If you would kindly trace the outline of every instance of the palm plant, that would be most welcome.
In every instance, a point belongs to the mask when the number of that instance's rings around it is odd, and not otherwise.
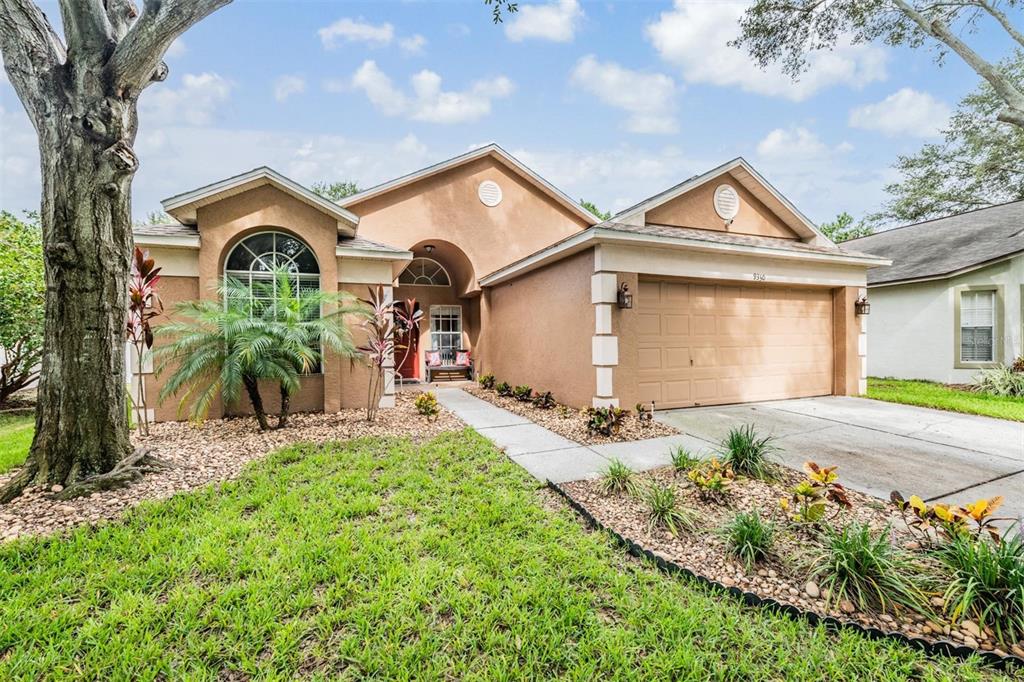
[[[319,345],[350,357],[356,353],[344,316],[362,309],[349,304],[353,297],[318,291],[295,291],[287,272],[279,271],[268,282],[258,283],[251,289],[230,278],[218,288],[219,300],[182,301],[175,308],[174,321],[157,328],[158,335],[174,337],[172,342],[157,349],[154,354],[161,359],[159,373],[171,365],[177,365],[160,393],[160,401],[182,392],[181,407],[190,401],[189,416],[193,421],[203,421],[218,394],[229,404],[238,402],[244,388],[261,430],[271,429],[259,387],[259,380],[266,379],[277,383],[281,392],[281,409],[276,427],[286,426],[291,395],[299,388],[299,375],[313,370],[323,357]],[[330,314],[319,317],[319,312],[325,304],[334,307]]]
[[[319,289],[305,290],[294,288],[292,277],[286,269],[275,270],[272,280],[254,284],[252,316],[260,319],[275,342],[272,350],[284,361],[293,365],[297,374],[311,374],[321,365],[324,350],[328,350],[344,358],[359,357],[359,352],[353,342],[350,329],[345,320],[346,316],[364,316],[365,309],[352,294],[345,292],[325,292]],[[281,381],[279,387],[281,400],[277,428],[285,428],[289,415],[290,397],[299,384]],[[327,314],[321,314],[324,309],[330,310]]]

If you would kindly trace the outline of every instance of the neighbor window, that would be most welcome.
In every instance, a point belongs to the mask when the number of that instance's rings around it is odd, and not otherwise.
[[[995,361],[995,348],[997,299],[995,290],[966,290],[960,292],[960,361],[964,363],[986,363]]]
[[[443,360],[451,360],[447,364],[454,363],[455,352],[461,349],[462,343],[461,306],[440,305],[430,307],[431,349],[441,351]]]
[[[430,286],[450,286],[450,279],[445,269],[435,260],[421,257],[413,259],[401,274],[398,279],[399,284]]]

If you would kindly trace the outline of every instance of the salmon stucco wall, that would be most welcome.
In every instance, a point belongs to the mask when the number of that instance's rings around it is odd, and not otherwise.
[[[481,306],[481,337],[478,354],[478,373],[494,373],[498,381],[505,381],[513,385],[528,384],[536,391],[551,391],[557,401],[577,408],[590,406],[595,390],[595,372],[592,362],[591,341],[595,325],[593,307],[590,303],[591,276],[594,268],[594,255],[591,249],[509,281],[486,289]]]
[[[199,280],[195,277],[161,276],[157,286],[160,299],[163,306],[164,314],[152,319],[151,323],[156,328],[175,320],[174,307],[177,302],[199,299]],[[170,397],[163,402],[159,402],[159,392],[166,379],[175,370],[175,365],[168,365],[161,373],[159,379],[152,371],[145,375],[148,407],[153,410],[153,418],[157,421],[168,421],[187,417],[187,406],[178,417],[180,398]],[[157,332],[153,348],[158,348],[171,342],[171,338]],[[160,361],[156,360],[156,368],[160,367]],[[219,400],[216,413],[220,413]],[[150,365],[147,370],[154,369]]]
[[[625,284],[634,296],[634,308],[622,309],[612,305],[612,331],[618,338],[618,364],[613,370],[613,391],[619,402],[619,406],[632,411],[639,398],[637,376],[638,358],[639,328],[638,311],[635,302],[639,293],[639,278],[637,273],[617,273],[618,288]]]
[[[758,199],[729,174],[724,174],[655,208],[646,213],[646,223],[696,228],[787,239],[798,239],[797,235],[779,218]],[[737,191],[739,199],[739,210],[732,224],[726,227],[722,218],[716,213],[713,200],[715,191],[721,184],[727,184]]]
[[[587,227],[582,219],[549,197],[504,164],[488,156],[346,207],[360,216],[359,235],[403,248],[410,248],[426,240],[443,239],[456,245],[467,255],[477,279]],[[478,197],[478,186],[485,180],[495,181],[502,190],[503,199],[495,208],[484,205]]]
[[[865,321],[858,317],[855,312],[855,303],[865,290],[857,287],[841,287],[833,290],[833,311],[834,375],[833,394],[838,395],[849,395],[854,396],[866,393],[866,344],[867,340],[863,325]]]

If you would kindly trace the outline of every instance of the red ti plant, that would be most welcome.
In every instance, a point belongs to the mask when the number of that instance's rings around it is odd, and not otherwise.
[[[148,435],[147,403],[143,370],[146,352],[152,348],[154,336],[150,323],[151,319],[162,313],[162,306],[156,288],[161,268],[155,266],[155,260],[149,257],[148,251],[144,252],[136,246],[134,252],[130,270],[128,291],[129,303],[126,324],[126,338],[134,349],[137,362],[134,372],[137,385],[136,397],[131,398],[140,434]]]
[[[396,347],[395,306],[394,302],[387,300],[383,287],[379,285],[375,289],[369,288],[370,297],[366,302],[370,307],[361,325],[367,335],[366,342],[357,349],[368,359],[372,371],[368,385],[367,408],[366,414],[368,422],[375,420],[386,381],[386,372],[393,367],[394,351]]]

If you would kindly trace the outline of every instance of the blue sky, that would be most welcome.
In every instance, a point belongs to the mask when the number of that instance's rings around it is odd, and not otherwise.
[[[814,221],[828,220],[843,209],[859,216],[878,207],[896,154],[913,152],[943,125],[956,101],[978,83],[975,75],[954,57],[937,67],[930,51],[847,45],[820,57],[798,84],[775,72],[761,73],[743,53],[726,46],[745,3],[701,0],[620,3],[567,0],[520,4],[521,12],[495,27],[482,0],[438,2],[249,2],[238,0],[187,32],[167,56],[171,77],[142,93],[138,150],[142,165],[134,184],[133,209],[138,217],[158,208],[160,199],[265,163],[307,185],[317,180],[351,179],[366,187],[494,140],[567,192],[614,211],[739,155],[744,156]],[[0,79],[0,205],[11,211],[38,204],[38,164],[33,131],[6,77]],[[988,57],[1005,55],[1008,43],[995,33],[984,36]],[[55,4],[42,3],[51,19],[57,19]]]

